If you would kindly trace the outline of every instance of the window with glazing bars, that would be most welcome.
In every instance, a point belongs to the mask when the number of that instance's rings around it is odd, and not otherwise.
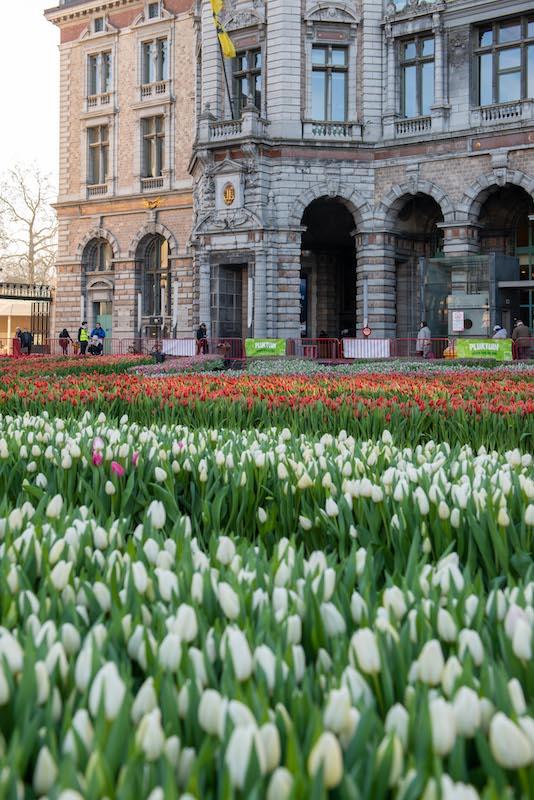
[[[434,102],[434,37],[426,35],[400,41],[401,112],[404,117],[410,118],[430,115],[432,106]]]
[[[94,96],[111,92],[111,73],[112,57],[111,52],[102,52],[104,53],[93,54],[88,57],[88,96]]]
[[[143,85],[169,80],[168,45],[167,37],[154,40],[142,43],[142,79],[141,81]]]
[[[143,159],[142,170],[144,178],[157,177],[161,177],[164,166],[164,145],[165,141],[164,122],[164,116],[157,116],[153,117],[142,119],[143,154]]]
[[[109,128],[106,124],[88,128],[87,134],[88,138],[88,185],[101,185],[106,183],[108,178],[109,146]]]
[[[347,121],[348,72],[348,48],[343,46],[325,45],[314,45],[312,49],[312,118],[317,121]]]
[[[492,22],[478,28],[476,32],[476,49],[475,54],[476,62],[477,92],[476,102],[481,106],[511,102],[534,97],[534,16],[530,16]]]
[[[237,56],[234,60],[234,72],[233,70],[235,105],[237,114],[240,115],[244,107],[249,103],[261,112],[262,94],[262,55],[260,49],[251,49],[237,54]]]

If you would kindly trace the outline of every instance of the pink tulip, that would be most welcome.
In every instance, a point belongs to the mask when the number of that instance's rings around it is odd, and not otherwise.
[[[111,471],[119,477],[123,477],[125,474],[125,470],[123,466],[117,462],[112,460],[111,465]]]
[[[99,467],[102,465],[104,459],[102,453],[98,451],[94,451],[92,457],[92,461],[94,466]]]
[[[105,446],[105,443],[101,437],[95,437],[94,441],[93,442],[93,450],[103,450]]]
[[[132,464],[135,468],[137,466],[139,459],[139,453],[140,452],[136,451],[132,454]]]

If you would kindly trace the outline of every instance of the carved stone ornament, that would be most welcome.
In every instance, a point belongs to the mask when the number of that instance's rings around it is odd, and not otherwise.
[[[408,16],[414,16],[417,14],[434,12],[437,5],[440,10],[445,7],[447,0],[407,0],[403,3],[392,1],[386,5],[386,16],[391,17],[398,15],[403,17]]]
[[[223,210],[213,212],[204,217],[199,223],[195,230],[195,235],[208,234],[213,232],[228,231],[263,227],[262,223],[256,215],[248,209],[243,207],[235,210]]]

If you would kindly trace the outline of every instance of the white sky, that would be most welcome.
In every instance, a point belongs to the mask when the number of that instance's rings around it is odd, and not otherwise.
[[[50,173],[57,186],[59,135],[59,57],[58,53],[59,29],[44,19],[43,10],[59,5],[56,0],[0,0],[2,19],[0,30],[0,68],[3,112],[0,127],[0,174],[16,163],[36,163],[44,173]]]

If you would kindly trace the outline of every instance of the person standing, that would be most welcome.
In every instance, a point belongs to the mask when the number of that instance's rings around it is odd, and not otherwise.
[[[33,341],[33,337],[30,331],[26,329],[20,335],[21,348],[26,350],[27,354],[30,355]]]
[[[517,359],[529,358],[530,346],[530,329],[520,320],[518,320],[515,325],[512,335],[512,339],[514,343],[514,358]]]
[[[425,358],[429,358],[432,351],[431,331],[426,321],[422,320],[420,324],[420,329],[417,336],[416,347],[416,353]]]
[[[205,323],[201,323],[198,328],[196,333],[197,345],[197,355],[203,354],[207,353],[208,346],[207,333],[207,328]]]
[[[72,339],[69,334],[67,329],[65,327],[59,335],[59,341],[64,357],[68,354],[69,341],[72,342]]]
[[[81,326],[78,331],[78,341],[80,344],[80,352],[82,356],[86,355],[87,348],[89,340],[89,334],[87,325],[87,321],[83,321]]]

